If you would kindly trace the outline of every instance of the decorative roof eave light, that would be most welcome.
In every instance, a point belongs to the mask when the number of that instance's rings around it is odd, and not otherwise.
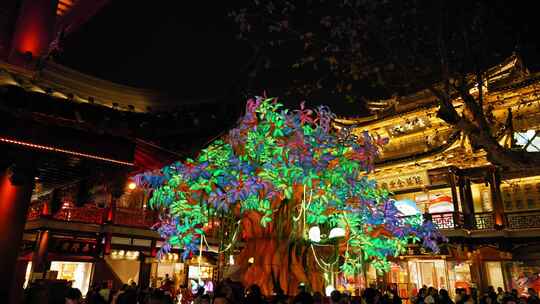
[[[104,161],[113,163],[118,164],[130,166],[134,166],[134,163],[130,162],[121,161],[109,158],[107,158],[90,154],[82,153],[74,151],[68,150],[63,149],[45,145],[35,144],[28,142],[16,140],[0,137],[0,142],[1,142],[23,146],[40,150],[46,150],[46,151],[62,153],[72,155],[74,156],[87,158]]]

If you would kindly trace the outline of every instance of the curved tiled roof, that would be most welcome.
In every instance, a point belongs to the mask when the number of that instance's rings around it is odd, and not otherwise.
[[[428,89],[424,89],[409,95],[403,96],[395,96],[389,99],[383,99],[372,101],[368,101],[367,104],[373,114],[366,117],[340,117],[339,119],[342,123],[347,124],[367,125],[367,124],[412,112],[422,108],[430,108],[438,101]],[[502,62],[486,71],[489,82],[489,91],[496,91],[503,90],[509,86],[515,86],[532,77],[522,77],[528,74],[522,63],[521,59],[518,55],[514,54]],[[466,77],[472,81],[473,74]],[[441,83],[434,86],[441,86]]]
[[[9,85],[18,86],[28,91],[37,92],[80,103],[90,103],[109,107],[121,111],[141,112],[158,111],[163,111],[178,105],[179,103],[184,104],[195,103],[188,101],[172,100],[168,97],[155,91],[136,88],[93,77],[52,62],[47,62],[44,68],[38,71],[34,71],[5,63],[0,61],[0,86]],[[214,102],[212,100],[197,100],[196,103]]]

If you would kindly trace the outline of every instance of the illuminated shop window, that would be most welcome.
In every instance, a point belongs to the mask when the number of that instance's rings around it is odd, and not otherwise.
[[[537,130],[528,130],[525,132],[515,132],[514,135],[515,145],[529,152],[540,152],[540,137]]]
[[[507,180],[503,180],[501,184],[501,192],[504,208],[504,209],[508,211],[531,210],[540,208],[540,175],[531,177]]]
[[[408,266],[407,262],[398,262],[393,264],[392,262],[389,274],[389,282],[397,285],[398,292],[399,296],[403,299],[409,298],[413,295],[409,289],[409,277]]]
[[[470,288],[472,287],[472,280],[469,262],[460,262],[450,261],[446,263],[448,264],[448,270],[447,268],[449,279],[449,283],[451,288],[449,290],[452,296],[455,296],[455,288],[462,288],[470,292]]]
[[[483,183],[471,183],[471,187],[474,209],[477,212],[489,212],[493,211],[492,198],[491,194],[491,190],[489,186]]]
[[[375,286],[377,283],[377,272],[375,268],[370,264],[371,265],[368,265],[366,274],[367,284],[369,286]]]
[[[411,284],[413,284],[412,293],[415,294],[421,286],[432,286],[438,289],[444,288],[448,290],[448,277],[446,269],[447,269],[446,261],[441,259],[427,260],[423,260],[419,259],[417,260],[409,260],[408,262]]]
[[[63,279],[72,282],[72,287],[79,289],[84,296],[88,291],[92,269],[92,263],[84,262],[73,262],[53,261],[49,270],[58,272],[57,277],[59,279]]]
[[[503,276],[502,266],[500,261],[495,261],[497,262],[487,262],[485,263],[487,271],[489,285],[494,287],[496,291],[498,287],[505,289],[505,286]]]
[[[519,296],[528,296],[527,288],[532,288],[539,292],[540,292],[540,279],[538,275],[540,272],[540,266],[537,261],[529,261],[528,263],[518,262],[512,262],[506,265],[506,269],[510,276],[510,283],[511,287],[517,290]]]
[[[200,269],[200,278],[203,279],[211,279],[212,277],[213,271],[212,267],[205,266],[201,266]],[[189,266],[188,278],[193,279],[198,279],[199,277],[199,267],[197,266]]]
[[[196,292],[198,286],[204,286],[206,292],[213,292],[213,285],[212,281],[213,275],[213,267],[209,266],[189,266],[188,271],[188,277],[192,290]]]

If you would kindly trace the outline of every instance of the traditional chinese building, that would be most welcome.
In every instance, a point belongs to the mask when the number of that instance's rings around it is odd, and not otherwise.
[[[540,226],[540,172],[531,171],[503,170],[488,161],[484,150],[472,146],[467,135],[446,123],[436,115],[439,107],[435,97],[426,90],[409,96],[404,96],[369,103],[373,115],[369,117],[340,119],[341,124],[352,126],[356,133],[367,131],[390,139],[389,144],[385,146],[373,176],[380,184],[393,192],[404,213],[422,213],[431,218],[449,239],[449,243],[443,246],[440,255],[434,255],[411,248],[408,254],[396,259],[389,274],[379,279],[399,284],[402,296],[409,296],[423,285],[452,290],[459,287],[484,289],[489,285],[506,288],[515,288],[522,292],[528,287],[539,289],[540,261],[535,248],[539,248]],[[540,140],[537,135],[540,124],[540,74],[529,74],[517,56],[512,56],[504,62],[488,71],[485,91],[485,109],[502,131],[499,137],[500,142],[508,148],[539,152]],[[458,97],[453,102],[459,112],[462,108],[462,101]],[[378,278],[373,271],[367,279],[374,281]]]

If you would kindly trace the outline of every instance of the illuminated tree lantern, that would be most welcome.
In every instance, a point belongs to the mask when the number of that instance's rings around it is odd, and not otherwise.
[[[434,252],[438,252],[437,240],[443,239],[431,222],[424,220],[421,214],[405,211],[390,198],[390,193],[366,176],[373,168],[380,147],[386,143],[386,139],[370,136],[367,132],[356,137],[349,128],[337,128],[333,126],[334,114],[325,106],[312,110],[301,104],[300,109],[292,111],[285,109],[275,99],[259,97],[248,101],[245,113],[237,126],[202,150],[196,158],[174,163],[156,172],[148,172],[134,177],[139,187],[154,190],[149,205],[162,211],[157,230],[166,241],[161,250],[165,252],[176,246],[182,248],[184,259],[194,254],[201,255],[205,244],[206,234],[219,225],[226,233],[222,233],[223,253],[231,254],[237,241],[241,239],[244,244],[236,258],[236,267],[245,285],[258,284],[265,294],[271,294],[276,283],[288,294],[294,293],[299,283],[304,282],[311,290],[324,292],[328,284],[323,275],[338,270],[351,277],[361,272],[365,263],[369,263],[378,270],[388,270],[390,265],[387,258],[405,252],[409,243],[417,241]],[[322,235],[320,231],[329,231],[328,236]]]

